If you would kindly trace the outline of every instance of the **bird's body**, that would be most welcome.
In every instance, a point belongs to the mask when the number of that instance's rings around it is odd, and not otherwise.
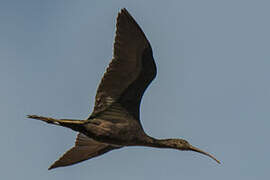
[[[68,151],[48,169],[64,166],[71,165],[100,155],[112,150],[127,146],[144,146],[162,148],[170,148],[182,150],[190,150],[205,154],[218,162],[213,156],[191,145],[186,141],[182,139],[156,139],[147,135],[144,131],[140,121],[140,103],[145,90],[156,76],[156,67],[152,53],[152,49],[150,44],[139,26],[126,9],[122,9],[117,18],[116,31],[113,58],[102,79],[97,91],[94,109],[90,116],[85,120],[56,119],[34,115],[29,115],[28,118],[36,119],[69,128],[79,133],[76,140],[75,146]]]

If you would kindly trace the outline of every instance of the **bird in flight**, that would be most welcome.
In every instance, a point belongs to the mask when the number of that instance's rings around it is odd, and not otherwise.
[[[116,28],[116,32],[113,53],[113,57],[98,87],[95,99],[95,104],[94,109],[90,116],[85,120],[59,119],[34,115],[28,115],[28,118],[40,120],[52,124],[69,128],[75,131],[79,132],[76,139],[75,145],[49,167],[49,169],[72,165],[101,155],[107,152],[127,146],[143,146],[159,148],[170,148],[185,151],[194,151],[206,155],[220,163],[214,156],[193,146],[183,139],[156,139],[146,134],[143,129],[140,119],[140,105],[143,94],[156,75],[156,67],[153,56],[151,46],[144,33],[134,19],[126,9],[122,9],[118,14]]]

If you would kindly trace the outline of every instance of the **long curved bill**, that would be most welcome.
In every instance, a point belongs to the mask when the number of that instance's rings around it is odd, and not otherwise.
[[[200,148],[193,147],[195,146],[190,145],[189,150],[197,152],[205,155],[211,158],[216,161],[216,162],[220,164],[220,161],[218,160],[212,155],[199,149]]]

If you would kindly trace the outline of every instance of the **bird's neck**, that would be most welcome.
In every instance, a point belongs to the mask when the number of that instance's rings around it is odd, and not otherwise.
[[[146,146],[160,148],[171,148],[175,149],[175,147],[170,143],[169,142],[170,139],[159,139],[153,138],[149,136],[146,139],[146,140],[144,145]]]

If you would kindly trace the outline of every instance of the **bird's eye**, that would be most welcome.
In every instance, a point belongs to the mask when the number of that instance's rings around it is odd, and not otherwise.
[[[183,139],[181,143],[184,144],[188,144],[188,142],[187,141]]]

